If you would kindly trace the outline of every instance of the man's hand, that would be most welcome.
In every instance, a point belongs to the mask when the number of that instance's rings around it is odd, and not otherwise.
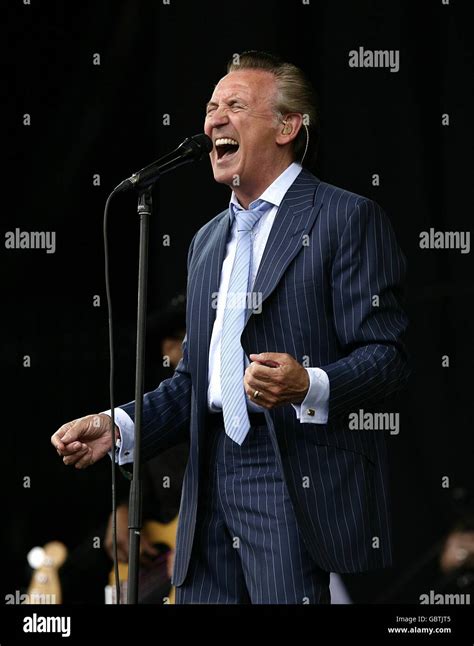
[[[245,391],[251,400],[262,407],[270,409],[283,404],[299,404],[304,400],[310,384],[307,370],[290,355],[285,353],[266,352],[258,354],[250,354],[251,364],[247,367],[244,377],[244,385]],[[258,390],[258,397],[253,397]]]
[[[126,563],[128,562],[129,551],[128,504],[117,505],[117,556],[119,561]],[[158,555],[158,551],[149,540],[145,533],[142,532],[140,538],[140,561],[143,566],[148,567],[152,564],[154,558]],[[110,514],[104,540],[104,548],[110,558],[113,560],[113,533],[112,514]]]
[[[85,468],[93,464],[105,456],[112,446],[110,427],[111,418],[104,414],[96,414],[83,417],[67,423],[60,427],[51,438],[51,442],[66,465],[74,465],[79,469]],[[119,429],[115,425],[116,438],[119,434]]]

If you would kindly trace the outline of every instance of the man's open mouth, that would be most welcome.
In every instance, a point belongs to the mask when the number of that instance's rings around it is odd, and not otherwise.
[[[235,139],[226,137],[224,137],[215,139],[215,147],[217,155],[217,159],[220,160],[228,158],[232,155],[236,153],[239,148],[239,143]]]

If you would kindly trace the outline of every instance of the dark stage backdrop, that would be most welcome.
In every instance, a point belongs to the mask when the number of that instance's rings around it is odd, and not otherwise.
[[[472,300],[472,255],[467,244],[472,219],[473,79],[472,25],[468,19],[469,1],[310,0],[209,2],[125,0],[64,1],[12,0],[1,14],[13,82],[3,81],[4,161],[10,172],[2,188],[2,422],[2,530],[4,562],[1,583],[6,593],[25,585],[25,555],[31,547],[56,538],[73,548],[109,513],[109,461],[82,472],[64,466],[50,444],[50,435],[64,422],[108,407],[108,361],[107,318],[103,272],[102,212],[107,193],[122,179],[174,147],[186,136],[202,131],[205,104],[232,54],[256,48],[276,53],[304,68],[319,94],[320,142],[316,176],[376,200],[388,212],[408,261],[407,307],[411,322],[408,340],[414,370],[409,389],[399,400],[400,433],[389,437],[397,564],[391,572],[361,578],[352,584],[366,599],[387,588],[456,523],[459,505],[452,501],[472,492]],[[214,183],[208,160],[165,177],[155,191],[155,213],[151,227],[149,309],[157,310],[185,285],[187,247],[195,231],[228,204],[229,189]],[[110,239],[116,338],[116,403],[133,399],[138,227],[134,195],[124,195],[113,202],[110,215]],[[16,230],[49,232],[55,235],[55,251],[8,248],[7,241]],[[455,249],[420,248],[420,233],[455,231]],[[148,355],[148,388],[160,379],[161,357]],[[378,49],[392,54],[384,67],[361,67]],[[423,588],[405,586],[404,599],[417,599]]]

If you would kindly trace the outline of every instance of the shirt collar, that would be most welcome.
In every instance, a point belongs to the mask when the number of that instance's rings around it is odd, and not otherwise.
[[[257,201],[262,200],[267,202],[273,206],[279,207],[286,193],[301,171],[303,167],[298,162],[293,162],[275,179],[271,185],[267,187],[260,197],[249,204],[249,210],[253,207]],[[234,209],[239,210],[243,208],[238,201],[234,191],[232,191],[229,208],[231,218],[231,222],[234,218]]]

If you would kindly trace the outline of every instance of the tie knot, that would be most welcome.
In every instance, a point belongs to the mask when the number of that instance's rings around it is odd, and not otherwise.
[[[235,209],[234,213],[237,224],[237,231],[251,231],[259,219],[268,208],[269,204],[263,200],[258,200],[252,209],[248,210],[242,209]]]

